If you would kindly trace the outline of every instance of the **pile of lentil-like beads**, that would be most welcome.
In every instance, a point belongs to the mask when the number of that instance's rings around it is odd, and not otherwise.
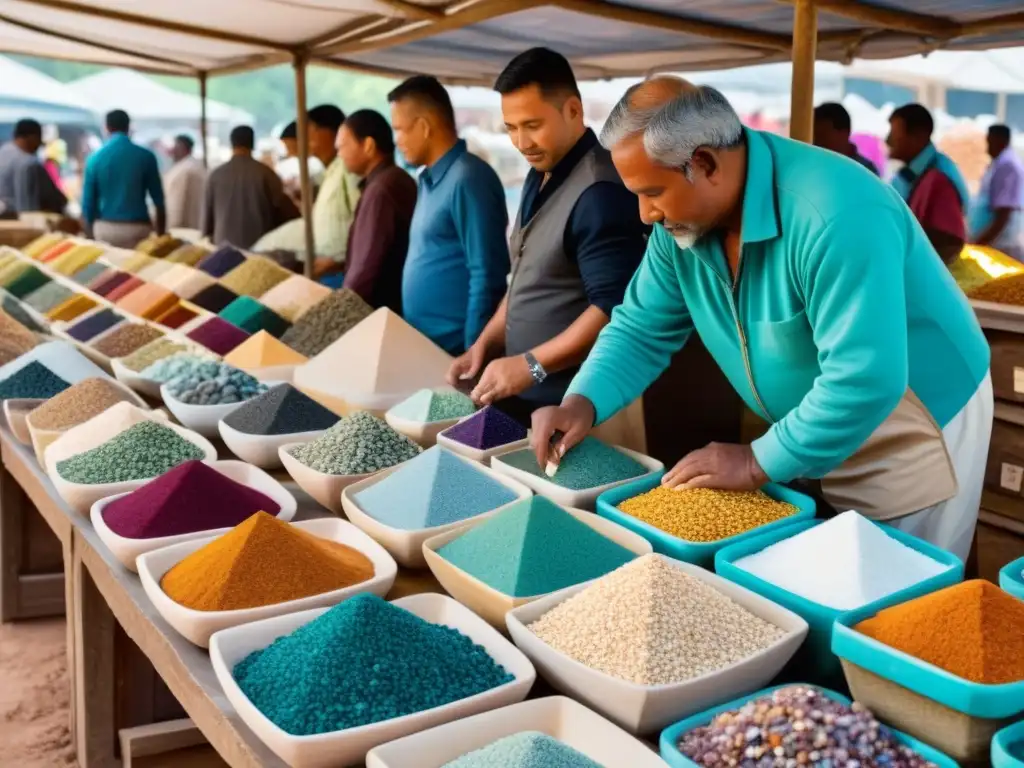
[[[922,768],[935,765],[906,746],[896,742],[889,731],[876,720],[872,713],[856,702],[849,706],[831,699],[815,688],[797,685],[778,689],[770,694],[748,702],[738,709],[718,714],[709,725],[696,728],[684,734],[678,745],[681,752],[700,766],[750,766],[758,768],[783,768],[805,765],[845,767],[850,766],[876,766],[888,768]]]
[[[442,768],[602,768],[602,766],[568,745],[543,733],[535,731],[524,731],[519,733],[499,739],[484,747],[464,755],[445,764]]]
[[[186,461],[193,459],[202,459],[206,456],[200,448],[167,426],[148,420],[135,424],[106,442],[92,449],[58,462],[56,468],[59,475],[67,481],[82,484],[103,484],[153,478]]]
[[[196,405],[219,405],[243,402],[267,391],[267,387],[248,373],[222,362],[188,355],[177,355],[156,363],[145,370],[143,376],[164,383],[168,394],[182,403]]]
[[[315,440],[296,447],[290,452],[299,462],[313,470],[327,474],[346,475],[369,474],[394,466],[417,456],[422,450],[416,443],[392,429],[388,424],[366,411],[359,411],[343,419]]]
[[[616,569],[541,616],[528,628],[547,645],[587,666],[617,678],[647,686],[678,683],[731,666],[775,644],[785,635],[781,629],[753,614],[710,585],[682,571],[654,554],[648,554]]]
[[[677,538],[693,542],[710,542],[722,540],[795,514],[798,509],[789,503],[776,501],[761,491],[744,492],[709,489],[675,489],[659,487],[618,504],[619,510]]]

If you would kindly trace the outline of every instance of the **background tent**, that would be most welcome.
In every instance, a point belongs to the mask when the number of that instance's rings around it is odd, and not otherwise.
[[[37,71],[0,55],[0,141],[7,141],[14,123],[23,118],[33,118],[44,124],[95,129],[98,123],[97,116],[86,99],[64,84]]]

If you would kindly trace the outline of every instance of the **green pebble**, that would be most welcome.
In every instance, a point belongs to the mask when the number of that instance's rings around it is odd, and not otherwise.
[[[543,468],[538,466],[533,450],[525,449],[501,456],[500,460],[506,464],[570,490],[583,490],[638,477],[649,472],[646,467],[617,449],[593,437],[587,437],[562,458],[558,470],[553,478],[547,477]]]
[[[242,691],[265,716],[289,734],[308,735],[343,730],[397,718],[448,704],[511,682],[514,677],[492,659],[485,649],[455,629],[426,621],[375,596],[364,593],[342,603],[265,648],[252,653],[235,666],[232,673]]]
[[[535,731],[524,731],[498,740],[480,749],[473,751],[445,764],[440,768],[602,768],[602,766],[568,745],[543,733]]]
[[[55,465],[58,473],[65,480],[80,484],[106,484],[154,478],[186,461],[205,458],[204,452],[197,446],[166,426],[147,420],[138,423],[97,447],[59,462]]]
[[[361,411],[344,418],[315,440],[292,449],[291,455],[304,465],[321,473],[337,475],[371,474],[396,465],[416,457],[422,450],[416,443],[392,429],[388,424],[365,411]]]
[[[438,550],[438,554],[447,561],[496,590],[512,597],[528,597],[542,595],[602,576],[635,558],[634,553],[592,529],[546,498],[537,496],[521,501],[474,527]]]

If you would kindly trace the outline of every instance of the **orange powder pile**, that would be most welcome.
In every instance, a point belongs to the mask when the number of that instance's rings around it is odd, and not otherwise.
[[[885,644],[972,682],[986,684],[1001,684],[1024,680],[1024,603],[987,581],[978,579],[964,582],[883,610],[873,617],[856,625],[856,630]]]
[[[253,335],[229,353],[225,358],[224,362],[247,371],[256,368],[275,366],[298,365],[306,362],[307,358],[291,348],[264,330]]]

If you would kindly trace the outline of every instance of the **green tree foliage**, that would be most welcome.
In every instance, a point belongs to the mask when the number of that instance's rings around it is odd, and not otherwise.
[[[267,132],[277,125],[295,119],[294,75],[291,66],[284,65],[248,72],[212,78],[209,84],[209,97],[250,112],[256,119],[256,129],[260,132]],[[335,104],[347,113],[362,108],[375,109],[388,116],[386,94],[397,84],[394,80],[331,68],[312,66],[307,72],[307,86],[309,106],[325,103]],[[12,56],[17,60],[63,82],[68,82],[105,70],[101,66],[23,56]],[[174,89],[190,93],[198,93],[198,82],[192,78],[156,75],[155,79]]]

